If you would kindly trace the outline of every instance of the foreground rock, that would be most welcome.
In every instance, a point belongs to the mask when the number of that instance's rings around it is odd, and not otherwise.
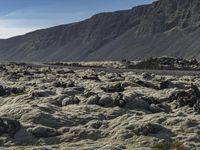
[[[33,129],[29,129],[29,133],[30,132],[35,136],[39,138],[46,138],[56,136],[60,134],[55,130],[55,129],[47,127],[39,126],[35,127]]]
[[[16,132],[20,130],[21,126],[19,122],[15,120],[4,118],[0,118],[0,136],[4,134],[8,134],[12,139],[16,133]]]
[[[62,149],[66,150],[99,149],[103,150],[118,149],[141,149],[162,147],[168,145],[172,145],[173,149],[177,145],[183,149],[196,149],[200,148],[199,140],[200,126],[200,94],[199,90],[200,84],[200,80],[199,76],[186,76],[182,77],[170,76],[160,76],[155,74],[118,73],[95,72],[91,70],[79,70],[73,71],[68,69],[31,66],[24,64],[7,64],[2,67],[0,75],[0,113],[0,141],[1,149],[15,149],[19,150],[24,149]]]
[[[176,102],[176,107],[182,107],[188,105],[189,107],[193,107],[196,111],[200,113],[199,102],[200,104],[200,92],[197,86],[196,86],[192,84],[190,89],[186,91],[179,91],[172,94],[170,98],[173,102],[174,99]]]

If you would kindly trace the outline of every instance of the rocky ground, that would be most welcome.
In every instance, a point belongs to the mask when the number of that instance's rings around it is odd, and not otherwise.
[[[119,68],[124,69],[122,68],[131,69],[148,69],[167,70],[198,70],[199,72],[200,68],[200,62],[195,59],[186,59],[173,57],[163,56],[161,57],[152,57],[150,58],[137,61],[130,61],[125,59],[120,61],[101,61],[81,62],[52,62],[46,63],[46,64],[62,66],[79,67],[84,67],[103,68]]]
[[[163,70],[161,69],[172,70],[200,70],[200,63],[195,59],[187,59],[171,57],[164,56],[162,57],[154,57],[147,59],[136,62],[130,62],[126,64],[127,68],[145,69],[158,69]]]
[[[141,74],[130,73],[117,73],[95,72],[91,70],[78,70],[74,71],[65,68],[28,66],[24,64],[8,64],[0,66],[0,141],[1,149],[38,150],[58,149],[69,150],[92,150],[96,149],[105,150],[120,150],[127,149],[132,150],[136,149],[141,150],[151,149],[156,150],[163,149],[175,149],[179,150],[196,149],[200,148],[200,92],[198,88],[200,85],[200,76],[163,76],[145,73]]]
[[[88,67],[103,68],[125,68],[127,67],[126,60],[122,61],[92,61],[86,62],[88,61],[82,62],[51,62],[45,63],[48,65],[55,65],[64,66],[79,67]]]

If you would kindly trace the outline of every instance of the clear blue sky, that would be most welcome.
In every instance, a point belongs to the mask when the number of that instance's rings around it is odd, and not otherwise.
[[[134,7],[134,6],[143,4],[150,3],[155,0],[0,0],[0,38],[8,38],[14,36],[19,35],[38,29],[45,28],[57,25],[70,23],[82,20],[88,18],[97,13],[102,12],[108,12],[118,10],[128,9]]]

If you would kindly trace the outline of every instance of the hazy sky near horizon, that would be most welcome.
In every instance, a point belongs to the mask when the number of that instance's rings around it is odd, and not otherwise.
[[[43,28],[46,28],[58,25],[63,24],[80,21],[90,17],[97,13],[103,12],[107,12],[119,10],[128,9],[138,5],[149,3],[153,2],[155,0],[0,0],[0,38],[3,39],[27,33],[28,32]]]

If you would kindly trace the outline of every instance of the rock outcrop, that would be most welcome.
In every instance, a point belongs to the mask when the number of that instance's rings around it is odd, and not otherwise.
[[[28,149],[32,150],[37,149],[110,149],[142,149],[166,146],[175,148],[180,145],[184,149],[196,149],[200,148],[199,140],[200,126],[200,93],[199,89],[200,83],[199,76],[163,76],[154,74],[126,72],[120,73],[95,72],[91,70],[78,70],[67,72],[59,71],[65,69],[54,67],[45,67],[34,65],[18,64],[12,64],[0,65],[0,94],[0,143],[1,149]],[[21,78],[7,78],[11,74],[20,74]],[[98,76],[98,81],[93,75]],[[12,93],[7,92],[8,88]],[[24,74],[25,69],[28,73]],[[88,77],[83,79],[84,76]]]

